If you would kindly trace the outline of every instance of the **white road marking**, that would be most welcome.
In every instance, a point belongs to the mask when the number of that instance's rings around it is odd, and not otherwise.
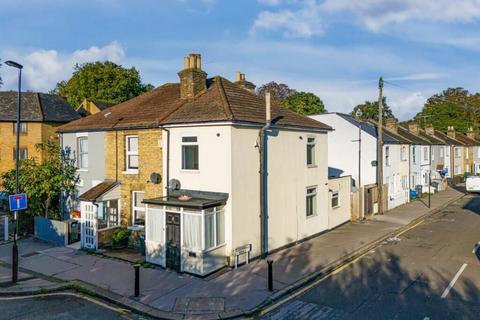
[[[456,282],[460,276],[461,274],[467,266],[467,265],[468,264],[464,263],[454,277],[450,283],[441,296],[442,299],[445,299]]]

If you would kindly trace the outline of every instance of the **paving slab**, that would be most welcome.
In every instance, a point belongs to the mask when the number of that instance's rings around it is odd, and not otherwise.
[[[19,267],[23,268],[49,276],[55,275],[73,269],[78,268],[78,266],[74,264],[47,256],[48,255],[36,254],[38,255],[31,256],[27,258],[23,258],[19,259]]]

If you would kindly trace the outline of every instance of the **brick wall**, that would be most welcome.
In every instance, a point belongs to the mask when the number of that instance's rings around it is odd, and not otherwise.
[[[150,129],[146,130],[129,130],[113,132],[107,132],[105,140],[105,170],[106,178],[114,180],[118,174],[118,179],[121,184],[121,221],[122,225],[127,226],[132,224],[132,191],[145,191],[145,198],[158,197],[162,195],[163,183],[157,184],[150,183],[150,176],[152,172],[162,174],[162,151],[161,144],[162,134],[160,129]],[[138,135],[139,139],[139,165],[138,174],[125,173],[126,168],[125,157],[125,141],[127,135]],[[114,161],[118,153],[118,160]]]

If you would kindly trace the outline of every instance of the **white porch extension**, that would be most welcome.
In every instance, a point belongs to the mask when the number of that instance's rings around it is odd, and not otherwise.
[[[145,238],[146,254],[146,261],[174,270],[204,276],[209,274],[225,266],[227,257],[225,231],[225,212],[224,205],[227,199],[222,194],[221,199],[216,200],[187,196],[185,200],[179,200],[179,195],[156,199],[144,200],[146,204]]]

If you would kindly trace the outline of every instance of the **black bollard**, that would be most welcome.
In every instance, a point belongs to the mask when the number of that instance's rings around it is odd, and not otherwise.
[[[135,274],[135,282],[134,295],[135,297],[139,297],[140,293],[140,266],[139,264],[135,264],[134,266]]]
[[[268,266],[268,289],[269,291],[273,291],[273,260],[267,260]]]

